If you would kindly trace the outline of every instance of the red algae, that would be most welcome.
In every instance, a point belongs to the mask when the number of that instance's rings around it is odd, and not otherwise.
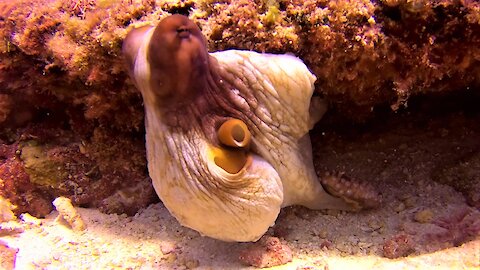
[[[15,205],[14,213],[18,214],[29,211],[33,215],[42,217],[48,214],[52,209],[49,199],[44,193],[31,183],[28,175],[17,153],[18,148],[17,145],[12,145],[0,144],[0,159],[4,161],[0,163],[0,195]]]
[[[427,234],[425,239],[428,244],[433,247],[440,247],[459,246],[474,238],[480,234],[480,218],[478,215],[472,214],[472,211],[468,209],[461,209],[447,216],[440,217],[433,221],[432,223],[442,228],[441,232]]]
[[[414,243],[412,238],[405,234],[399,234],[385,241],[383,248],[383,255],[387,258],[394,259],[407,256],[415,251],[414,247],[415,247]]]

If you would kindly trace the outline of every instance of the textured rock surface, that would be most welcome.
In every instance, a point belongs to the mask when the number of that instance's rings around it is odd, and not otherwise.
[[[0,267],[3,269],[8,270],[15,269],[15,260],[18,250],[11,248],[7,245],[2,242],[0,242],[0,258],[1,256],[0,263]]]
[[[125,76],[119,55],[121,43],[129,27],[156,23],[171,12],[190,13],[208,37],[211,50],[233,48],[254,50],[264,52],[291,52],[301,57],[318,77],[318,90],[347,113],[369,112],[375,106],[381,104],[391,105],[395,108],[406,102],[409,96],[421,93],[459,90],[479,85],[480,4],[476,1],[441,0],[437,1],[418,0],[354,1],[343,0],[327,1],[197,1],[85,1],[65,1],[41,0],[37,1],[10,1],[0,5],[0,35],[2,42],[0,52],[7,61],[2,61],[0,78],[3,78],[1,86],[10,93],[28,93],[12,100],[34,103],[39,108],[52,108],[54,102],[40,98],[51,95],[64,104],[76,104],[86,117],[126,129],[139,128],[143,116],[136,109],[140,102],[135,92],[124,84]],[[4,105],[3,114],[8,111],[8,106]],[[30,77],[39,77],[33,82]]]
[[[273,267],[274,266],[283,265],[289,262],[291,262],[293,257],[292,252],[288,246],[281,242],[281,240],[275,237],[265,236],[258,241],[240,252],[239,260],[243,263],[247,265],[252,266],[259,268]]]

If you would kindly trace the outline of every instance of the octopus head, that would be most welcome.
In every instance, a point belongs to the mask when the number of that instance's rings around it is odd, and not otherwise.
[[[206,47],[206,41],[199,28],[187,17],[177,14],[165,18],[155,27],[148,26],[135,29],[129,32],[124,42],[123,50],[131,75],[145,98],[152,94],[151,98],[162,105],[166,105],[194,97],[205,88],[209,57]],[[145,73],[143,77],[146,81],[139,82],[138,74],[131,74],[136,70]],[[150,41],[145,44],[145,39]],[[143,66],[143,70],[137,70]],[[142,88],[141,84],[145,84]],[[144,93],[146,91],[152,93]]]

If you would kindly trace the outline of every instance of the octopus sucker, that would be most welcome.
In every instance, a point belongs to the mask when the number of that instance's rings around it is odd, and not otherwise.
[[[197,25],[186,17],[178,14],[164,18],[158,25],[132,29],[123,42],[123,53],[132,80],[142,95],[145,111],[146,145],[149,174],[156,192],[170,213],[183,225],[193,229],[206,236],[226,241],[248,242],[258,240],[274,223],[282,207],[297,204],[314,209],[331,209],[354,210],[359,207],[350,201],[366,200],[356,192],[345,190],[346,182],[336,186],[325,180],[330,193],[325,191],[314,170],[309,131],[322,116],[326,109],[326,103],[312,96],[316,78],[300,59],[291,55],[269,54],[238,50],[232,50],[210,53],[206,49],[207,42]],[[365,205],[369,205],[372,200],[367,198]]]
[[[340,197],[348,203],[352,205],[353,208],[358,210],[378,207],[381,203],[381,197],[373,186],[367,183],[352,179],[343,172],[327,172],[324,176],[320,178],[325,191],[336,197]]]

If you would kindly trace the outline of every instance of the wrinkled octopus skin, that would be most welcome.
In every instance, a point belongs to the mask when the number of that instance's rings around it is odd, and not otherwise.
[[[314,170],[310,140],[308,132],[324,113],[327,106],[319,99],[312,99],[315,77],[299,58],[289,55],[276,55],[236,50],[208,53],[205,39],[200,30],[191,20],[181,15],[173,15],[164,19],[155,27],[149,26],[133,29],[124,40],[123,50],[132,80],[140,91],[144,100],[148,167],[155,190],[170,213],[183,225],[199,232],[203,235],[226,241],[256,241],[273,225],[282,207],[294,204],[302,205],[312,209],[354,209],[351,204],[324,191]]]

